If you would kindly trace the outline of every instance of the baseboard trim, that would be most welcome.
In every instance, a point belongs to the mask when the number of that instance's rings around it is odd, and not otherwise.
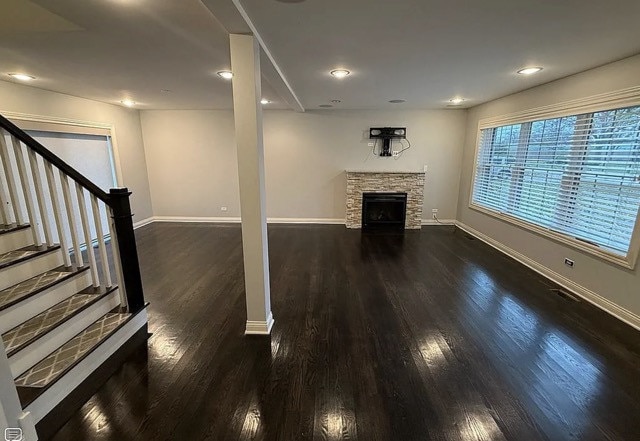
[[[140,225],[134,224],[134,228],[137,228],[153,222],[166,222],[189,223],[241,223],[241,217],[195,217],[173,216],[155,216],[140,222]],[[267,218],[267,223],[272,224],[316,224],[345,225],[345,219],[323,218]]]
[[[253,321],[247,320],[246,325],[245,335],[270,335],[274,322],[273,316],[271,311],[268,316],[266,321]]]
[[[467,233],[486,243],[499,251],[512,258],[566,289],[620,320],[633,327],[640,330],[640,317],[632,312],[620,306],[585,287],[573,281],[509,247],[461,222],[457,221],[456,226]]]
[[[154,217],[149,217],[144,219],[133,223],[133,228],[136,229],[142,227],[151,223],[154,221]]]
[[[339,225],[346,225],[346,219],[322,218],[267,218],[267,223],[274,224],[316,224]]]
[[[457,221],[454,219],[440,219],[437,221],[434,219],[422,219],[421,224],[423,226],[427,226],[448,225],[456,225]]]
[[[240,217],[193,217],[171,216],[153,216],[153,222],[167,222],[190,223],[240,223],[241,219]]]

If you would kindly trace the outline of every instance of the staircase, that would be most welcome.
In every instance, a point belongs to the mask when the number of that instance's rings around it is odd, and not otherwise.
[[[1,337],[0,354],[0,426],[20,427],[29,441],[51,435],[95,390],[116,369],[128,350],[146,339],[147,320],[127,188],[118,188],[106,193],[8,120],[0,116],[0,330]],[[13,381],[13,389],[1,385]]]

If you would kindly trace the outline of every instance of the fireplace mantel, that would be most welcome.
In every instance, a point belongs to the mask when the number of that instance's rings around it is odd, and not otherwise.
[[[364,192],[407,192],[407,198],[406,229],[420,229],[422,221],[422,210],[424,195],[425,173],[413,171],[391,171],[346,170],[347,178],[346,224],[348,228],[362,228],[362,200]]]

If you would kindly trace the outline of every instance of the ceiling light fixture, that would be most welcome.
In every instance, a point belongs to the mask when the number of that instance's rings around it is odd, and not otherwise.
[[[128,99],[126,99],[121,101],[122,104],[128,107],[132,107],[136,104],[135,101]]]
[[[36,79],[36,77],[22,73],[10,73],[8,75],[15,79],[22,81],[31,81]]]
[[[334,99],[329,102],[334,103],[336,103],[337,104],[342,102],[343,101],[336,99]]]
[[[407,100],[399,99],[395,99],[387,101],[390,103],[396,104],[401,103],[405,103],[406,101]]]
[[[335,69],[330,72],[331,75],[339,79],[347,77],[351,73],[349,70],[341,69]]]
[[[465,99],[460,97],[456,97],[451,99],[450,98],[449,102],[454,105],[460,105],[463,101],[464,103]]]
[[[269,100],[264,98],[261,100],[261,104],[266,105],[266,104],[270,104],[272,102]]]
[[[223,78],[228,80],[232,79],[233,75],[234,74],[230,71],[219,71],[218,73],[217,71],[217,75]]]
[[[518,74],[525,75],[531,75],[539,72],[544,69],[541,67],[526,67],[528,68],[524,68],[517,71]]]
[[[318,106],[321,108],[332,108],[333,106],[329,104],[322,104]]]

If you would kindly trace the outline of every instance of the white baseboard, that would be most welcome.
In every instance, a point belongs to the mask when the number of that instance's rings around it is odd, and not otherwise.
[[[133,223],[133,228],[136,229],[142,227],[151,223],[154,221],[154,217],[149,217],[147,218]]]
[[[456,225],[457,221],[453,219],[440,219],[437,221],[433,219],[422,219],[421,224],[421,225],[425,226],[442,225]]]
[[[194,217],[172,216],[153,216],[153,222],[169,222],[192,223],[240,223],[241,219],[240,217]]]
[[[245,335],[269,335],[273,326],[274,322],[273,316],[271,311],[268,316],[266,321],[251,321],[247,320],[246,325]]]
[[[276,224],[280,223],[285,224],[325,224],[346,225],[346,219],[322,218],[267,218],[267,223]]]
[[[456,224],[459,228],[471,235],[481,240],[501,252],[511,257],[526,266],[594,305],[622,321],[639,330],[640,330],[640,316],[639,316],[575,282],[520,253],[492,238],[458,221]]]
[[[195,217],[173,216],[156,216],[140,221],[140,225],[137,223],[133,225],[135,229],[153,222],[167,222],[190,223],[241,223],[241,217]],[[274,224],[328,224],[345,225],[345,219],[323,218],[271,218],[267,218],[267,223]]]

